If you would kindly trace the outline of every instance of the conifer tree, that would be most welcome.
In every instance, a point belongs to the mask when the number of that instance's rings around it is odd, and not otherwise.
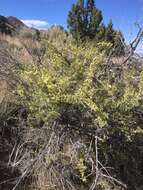
[[[113,25],[112,20],[110,20],[108,25],[107,26],[105,34],[105,40],[108,42],[112,42],[110,43],[114,44],[114,40],[116,32],[115,31],[113,28]]]
[[[121,39],[119,39],[119,32],[114,29],[113,26],[112,20],[111,19],[106,27],[102,21],[103,21],[102,11],[98,10],[95,4],[95,0],[78,0],[76,4],[73,5],[71,11],[69,11],[68,20],[68,27],[70,32],[74,38],[79,44],[80,40],[81,42],[89,40],[95,40],[96,42],[107,41],[105,42],[110,42],[113,46],[114,47],[120,46],[120,51],[122,55],[124,51],[123,43],[122,45]],[[123,35],[121,33],[121,35],[123,39]],[[118,50],[115,52],[118,53]]]
[[[117,31],[113,29],[113,24],[111,19],[110,21],[106,28],[105,33],[105,41],[109,42],[113,45],[114,49],[114,52],[113,52],[115,56],[119,56],[124,55],[125,51],[124,53],[124,46],[123,44],[124,40],[123,33],[122,35],[121,31]]]
[[[87,8],[91,10],[95,7],[95,3],[94,0],[87,0]]]
[[[93,0],[86,0],[88,1],[82,0],[78,0],[78,2],[72,6],[72,8],[68,16],[68,27],[71,33],[76,40],[79,39],[83,40],[87,39],[91,39],[95,38],[95,37],[102,22],[102,12],[97,9],[95,5],[95,1]]]
[[[102,23],[98,30],[98,32],[96,36],[96,41],[100,41],[98,42],[102,41],[105,41],[105,37],[106,29],[105,25]]]
[[[98,33],[100,27],[102,22],[102,18],[103,19],[101,11],[100,11],[94,7],[94,9],[93,7],[91,14],[92,12],[90,21],[89,26],[89,31],[90,39],[91,39],[95,38]]]
[[[69,16],[68,21],[68,26],[70,31],[74,38],[78,41],[80,39],[82,39],[85,34],[85,22],[84,7],[84,0],[78,0],[78,3],[73,5],[72,8],[72,9],[69,13],[68,18]]]

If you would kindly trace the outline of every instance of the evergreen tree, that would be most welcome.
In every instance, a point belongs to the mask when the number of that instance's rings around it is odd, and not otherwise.
[[[119,38],[119,33],[118,31],[114,30],[112,20],[110,20],[107,26],[104,25],[102,21],[103,19],[102,12],[96,8],[95,1],[93,0],[78,0],[76,4],[73,5],[71,11],[69,12],[68,19],[68,27],[75,40],[79,43],[80,41],[95,40],[96,42],[103,41],[110,42],[113,46],[113,47],[117,48],[117,46],[120,46],[120,51],[116,50],[116,53],[114,54],[121,52],[119,53],[124,54],[124,48],[122,43],[121,42],[121,38]],[[123,39],[123,35],[121,35]]]
[[[75,4],[72,6],[72,10],[69,12],[68,21],[68,26],[70,31],[74,38],[78,41],[80,39],[82,39],[85,34],[85,22],[84,7],[84,2],[83,0],[79,0],[77,4]]]
[[[103,19],[101,11],[100,11],[94,7],[92,11],[91,19],[89,25],[89,31],[90,39],[91,39],[95,38],[98,33],[99,30],[101,25],[102,19]]]
[[[86,0],[88,1],[82,0],[78,0],[78,2],[72,6],[72,8],[68,16],[68,27],[74,38],[77,40],[79,39],[84,40],[88,38],[91,39],[95,38],[95,37],[102,22],[102,12],[96,8],[94,0]]]
[[[114,44],[114,40],[116,33],[114,29],[113,30],[113,25],[112,20],[110,20],[108,25],[107,26],[105,34],[105,40],[108,42],[112,42],[110,43]]]
[[[95,3],[94,0],[87,0],[87,7],[90,11],[91,10],[95,7]]]
[[[124,53],[124,43],[123,45],[124,39],[123,34],[119,31],[114,30],[112,21],[111,19],[105,30],[105,41],[109,42],[113,45],[114,49],[114,56],[119,56],[124,55],[125,51]]]
[[[99,41],[105,41],[105,38],[106,28],[104,24],[100,24],[102,25],[100,26],[98,32],[96,36],[96,41],[97,41],[101,42]]]

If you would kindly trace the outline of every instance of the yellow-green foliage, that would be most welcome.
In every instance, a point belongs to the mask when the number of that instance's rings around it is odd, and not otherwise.
[[[110,95],[108,96],[104,96],[103,105],[104,103],[104,108],[107,109],[108,114],[112,117],[112,121],[116,123],[117,121],[121,128],[121,129],[127,136],[130,140],[130,137],[139,131],[141,132],[141,126],[137,126],[140,125],[136,116],[135,117],[135,112],[138,108],[142,109],[143,104],[142,100],[143,94],[143,82],[142,84],[143,76],[143,70],[137,77],[136,72],[136,71],[132,65],[132,68],[125,67],[122,73],[122,78],[120,81],[116,82],[115,83],[116,79],[114,72],[110,73],[110,77],[105,79],[105,82],[108,89],[107,90]],[[136,82],[138,78],[139,82]],[[117,126],[114,126],[115,130]]]
[[[80,175],[82,181],[85,182],[86,182],[87,178],[86,180],[86,173],[87,167],[85,163],[83,162],[85,162],[83,158],[80,158],[77,163],[76,168],[78,171]]]
[[[21,73],[21,77],[26,85],[20,85],[18,88],[18,93],[22,99],[22,103],[29,108],[30,113],[30,117],[41,119],[44,121],[49,121],[60,117],[61,111],[65,105],[74,105],[81,106],[87,109],[87,112],[90,112],[94,114],[94,123],[100,127],[108,126],[110,118],[116,123],[116,121],[123,126],[122,130],[129,131],[138,129],[138,125],[134,128],[130,127],[135,124],[131,110],[141,104],[143,89],[143,74],[141,74],[140,84],[136,88],[132,83],[135,75],[134,70],[126,68],[122,73],[122,77],[120,81],[116,82],[116,73],[113,69],[108,75],[104,70],[105,62],[105,51],[111,46],[105,42],[96,44],[97,45],[88,44],[78,47],[70,42],[63,47],[59,48],[54,45],[44,42],[47,48],[45,56],[44,55],[42,65],[37,64],[26,66],[24,70]]]
[[[93,80],[94,74],[100,64],[104,63],[104,52],[99,53],[98,48],[88,45],[88,43],[86,47],[77,47],[71,44],[59,51],[55,46],[47,43],[47,52],[43,60],[43,64],[39,66],[35,65],[30,65],[21,72],[21,76],[23,80],[27,83],[29,87],[21,86],[18,87],[18,93],[21,97],[26,98],[26,102],[24,99],[24,104],[28,107],[31,113],[36,117],[40,118],[45,121],[50,119],[57,118],[60,114],[60,110],[64,104],[78,104],[88,108],[88,109],[97,113],[97,118],[100,124],[104,124],[107,116],[103,111],[101,106],[97,105],[93,98],[96,92],[93,84]]]

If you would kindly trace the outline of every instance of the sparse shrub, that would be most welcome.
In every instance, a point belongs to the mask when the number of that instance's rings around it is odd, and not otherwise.
[[[53,26],[48,29],[44,31],[41,31],[41,37],[44,38],[48,39],[49,42],[59,44],[59,46],[61,45],[65,45],[63,44],[67,43],[68,39],[70,42],[69,38],[66,37],[69,35],[64,29],[62,26]]]

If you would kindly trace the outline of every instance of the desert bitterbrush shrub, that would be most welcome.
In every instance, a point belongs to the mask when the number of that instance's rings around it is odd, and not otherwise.
[[[96,71],[101,64],[104,63],[104,51],[99,52],[99,45],[95,47],[88,45],[85,47],[78,47],[74,45],[70,44],[66,46],[60,50],[51,44],[47,44],[47,51],[43,59],[43,64],[39,66],[40,65],[32,65],[26,66],[20,75],[23,80],[27,85],[25,86],[21,84],[18,88],[18,93],[22,98],[24,104],[29,108],[30,114],[32,116],[46,121],[60,117],[62,107],[67,104],[72,105],[79,105],[86,108],[91,112],[96,112],[96,121],[100,126],[104,126],[106,123],[107,114],[103,111],[102,106],[97,104],[94,98],[97,89],[94,87],[93,80]]]
[[[26,65],[20,72],[21,83],[17,89],[17,93],[20,99],[20,104],[27,108],[28,112],[28,124],[33,127],[36,126],[34,122],[36,120],[41,121],[45,124],[43,128],[53,126],[51,130],[57,132],[61,130],[60,137],[66,131],[66,138],[70,141],[75,134],[79,136],[74,139],[78,147],[81,139],[83,140],[83,144],[89,148],[91,142],[96,135],[100,136],[98,145],[99,157],[103,164],[111,166],[110,160],[114,161],[113,165],[116,170],[116,174],[122,179],[122,172],[119,172],[120,165],[126,163],[126,160],[132,155],[127,156],[122,147],[129,147],[135,137],[142,134],[142,118],[140,117],[142,113],[143,77],[143,72],[141,68],[139,73],[134,65],[129,60],[127,65],[120,65],[112,64],[112,61],[107,62],[106,55],[106,51],[111,48],[111,45],[105,42],[96,44],[87,43],[79,46],[75,45],[70,41],[64,45],[59,46],[58,42],[50,43],[46,41],[42,41],[45,52],[42,56],[41,63],[35,61],[33,64]],[[92,164],[89,160],[88,154],[84,152],[82,156],[78,155],[79,151],[78,149],[76,157],[69,163],[70,157],[66,152],[65,149],[67,143],[62,140],[62,147],[60,144],[56,154],[44,157],[45,163],[54,162],[60,159],[63,166],[67,165],[71,168],[73,173],[78,176],[78,180],[85,186],[90,184],[96,174],[96,169],[90,177],[86,177],[91,173]],[[99,189],[107,189],[108,183],[109,182],[101,177],[99,181]],[[94,145],[92,145],[91,148],[90,156],[93,160],[97,160]],[[134,165],[134,158],[137,159],[134,154],[132,161]],[[99,165],[100,172],[103,168]],[[62,155],[66,156],[64,160]],[[71,141],[68,143],[73,145]],[[68,153],[73,151],[67,151]]]
[[[126,67],[120,73],[113,67],[107,69],[108,65],[106,62],[106,50],[111,47],[110,44],[104,42],[93,45],[88,43],[83,46],[77,46],[69,42],[60,48],[57,46],[47,42],[41,42],[46,44],[46,49],[41,65],[35,63],[27,66],[21,71],[20,75],[25,85],[19,85],[17,90],[22,102],[29,110],[29,118],[37,118],[46,122],[60,118],[66,105],[79,107],[81,109],[86,110],[86,115],[91,114],[93,119],[91,125],[101,127],[110,127],[110,122],[116,122],[122,126],[122,129],[129,133],[134,130],[137,130],[138,126],[131,127],[131,122],[134,126],[135,124],[133,113],[134,108],[142,105],[142,73],[140,73],[140,80],[137,86],[134,86],[133,82],[135,77],[135,71],[134,67],[130,68]]]

